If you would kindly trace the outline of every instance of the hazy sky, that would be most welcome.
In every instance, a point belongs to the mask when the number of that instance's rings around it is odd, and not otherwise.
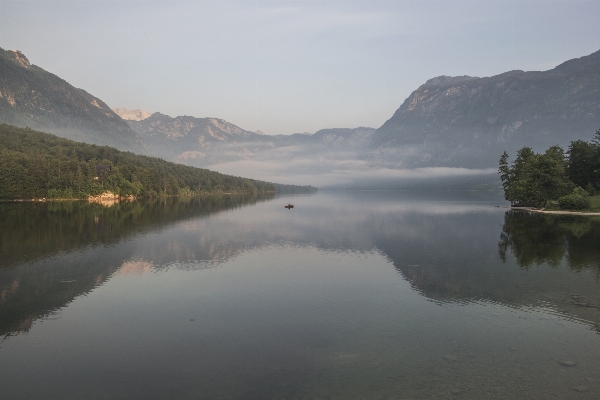
[[[0,48],[20,50],[35,64],[102,99],[111,107],[140,108],[174,116],[219,117],[248,130],[261,130],[267,134],[310,132],[323,128],[368,126],[377,128],[385,122],[410,94],[428,79],[440,75],[490,76],[510,70],[547,70],[568,59],[584,56],[600,49],[600,1],[392,1],[83,1],[0,1]]]

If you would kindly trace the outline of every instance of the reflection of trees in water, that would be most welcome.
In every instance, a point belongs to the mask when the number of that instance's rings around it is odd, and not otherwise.
[[[170,198],[139,202],[123,202],[109,208],[84,202],[22,203],[0,203],[0,264],[0,335],[9,335],[29,331],[34,321],[56,312],[79,296],[89,292],[109,279],[135,252],[135,248],[127,245],[114,247],[109,251],[104,251],[104,246],[140,234],[165,227],[182,220],[200,217],[266,200],[274,196],[230,195],[181,198]]]
[[[376,244],[413,288],[429,299],[442,303],[467,304],[473,301],[490,301],[511,307],[536,306],[543,303],[545,308],[553,309],[577,319],[598,322],[600,318],[600,300],[597,281],[594,276],[599,269],[600,219],[572,218],[549,218],[545,215],[512,211],[508,213],[491,214],[474,212],[461,215],[437,215],[411,214],[391,225],[406,226],[411,235],[378,235],[383,229],[375,228]],[[394,221],[394,215],[381,219],[387,222]],[[504,217],[504,231],[499,229]],[[523,267],[540,264],[540,268]],[[502,236],[499,244],[497,239],[501,230]],[[587,273],[578,273],[580,269],[587,269]],[[514,259],[508,255],[511,251],[515,253]],[[497,251],[500,247],[500,258]]]
[[[110,207],[79,201],[37,203],[0,203],[0,269],[9,267],[17,263],[28,261],[65,251],[69,251],[91,245],[113,242],[130,235],[170,224],[177,221],[209,214],[227,209],[231,209],[271,198],[274,195],[224,195],[164,198],[144,201],[122,202]]]
[[[586,216],[552,215],[513,210],[506,212],[500,240],[498,244],[499,254],[503,261],[506,261],[507,253],[511,251],[520,267],[527,269],[534,265],[545,264],[556,267],[565,257],[570,268],[577,270],[592,268],[596,269],[600,279],[600,218]]]

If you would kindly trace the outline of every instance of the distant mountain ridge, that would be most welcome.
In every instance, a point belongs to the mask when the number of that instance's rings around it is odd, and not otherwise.
[[[143,143],[137,134],[101,100],[81,89],[77,89],[64,80],[30,63],[26,56],[19,51],[0,49],[0,123],[5,123],[20,127],[27,127],[55,134],[62,137],[94,144],[110,145],[122,149],[140,152],[144,150]]]
[[[376,131],[371,146],[371,156],[381,163],[397,166],[492,166],[503,150],[513,151],[523,146],[530,146],[540,149],[555,144],[566,146],[571,140],[588,139],[600,126],[600,50],[590,55],[567,61],[549,71],[537,72],[511,71],[487,78],[443,76],[431,79],[412,93],[388,121]]]
[[[240,142],[254,142],[265,136],[241,128],[224,120],[216,118],[197,118],[189,116],[179,116],[174,118],[167,115],[156,112],[150,116],[139,121],[131,120],[127,121],[131,128],[138,133],[146,145],[148,153],[168,159],[193,165],[206,165],[202,162],[188,162],[192,160],[202,161],[213,152],[214,148],[222,144],[234,145]]]
[[[174,161],[196,166],[206,166],[218,163],[252,159],[264,160],[272,157],[267,153],[292,146],[302,146],[311,154],[328,151],[361,151],[368,147],[375,129],[371,128],[339,129],[323,129],[314,134],[266,135],[246,130],[224,120],[216,118],[199,118],[188,116],[171,117],[157,112],[140,121],[132,120],[127,121],[132,129],[137,132],[146,145],[150,154]]]

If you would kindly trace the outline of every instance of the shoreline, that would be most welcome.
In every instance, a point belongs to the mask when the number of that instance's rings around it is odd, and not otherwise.
[[[590,211],[591,212],[579,211],[575,211],[559,210],[555,211],[540,209],[533,209],[528,211],[547,214],[569,215],[583,215],[596,216],[600,216],[600,212],[596,212]]]
[[[266,191],[262,192],[224,192],[202,193],[183,194],[171,195],[162,195],[150,197],[142,197],[144,196],[137,197],[133,196],[133,198],[129,197],[113,197],[116,199],[126,201],[131,201],[147,199],[167,198],[176,197],[188,197],[203,196],[226,195],[260,194],[271,194],[269,193],[277,194],[277,191]],[[43,202],[66,201],[93,201],[88,197],[86,198],[30,198],[4,199],[0,199],[0,202]],[[89,196],[93,198],[98,196]]]
[[[583,211],[579,211],[557,210],[551,210],[539,209],[532,207],[510,207],[511,209],[520,210],[539,213],[547,214],[564,215],[575,215],[596,216],[600,216],[600,212],[590,211],[589,212]]]

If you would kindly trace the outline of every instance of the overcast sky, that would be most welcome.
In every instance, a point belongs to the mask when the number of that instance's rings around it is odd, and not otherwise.
[[[35,64],[100,98],[112,107],[140,108],[173,116],[182,115],[222,118],[245,129],[273,134],[316,131],[322,128],[369,126],[377,128],[385,122],[410,94],[428,79],[440,75],[490,76],[510,70],[547,70],[568,59],[584,56],[600,49],[600,1],[392,1],[101,1],[0,1],[0,48],[20,50]]]

